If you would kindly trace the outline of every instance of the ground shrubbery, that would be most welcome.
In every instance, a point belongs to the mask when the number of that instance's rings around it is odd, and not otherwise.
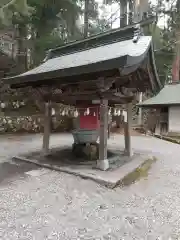
[[[44,119],[40,116],[24,116],[22,117],[1,117],[0,120],[0,132],[3,133],[36,133],[43,132]],[[59,117],[54,117],[53,116],[51,125],[53,133],[54,132],[59,132],[70,131],[72,128],[73,123],[72,125],[73,118],[68,116],[57,116]]]

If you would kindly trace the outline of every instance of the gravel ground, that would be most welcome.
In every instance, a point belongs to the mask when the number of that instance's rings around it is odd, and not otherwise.
[[[66,174],[39,168],[25,164],[13,165],[10,160],[11,156],[40,148],[42,143],[40,135],[30,135],[19,137],[7,136],[0,139],[0,220],[0,239],[10,240],[14,240],[18,239],[23,240],[29,239],[36,240],[48,240],[53,239],[72,240],[79,239],[83,240],[104,239],[130,240],[132,239],[153,240],[160,239],[164,240],[176,239],[180,239],[180,162],[179,158],[180,152],[180,146],[172,143],[150,137],[136,136],[133,137],[133,148],[139,151],[152,152],[159,157],[159,161],[153,165],[148,177],[137,182],[126,188],[118,188],[114,190],[107,189],[91,181],[85,180]],[[51,146],[57,146],[60,144],[68,145],[72,143],[72,138],[68,135],[64,134],[60,136],[54,134],[51,139]],[[115,148],[122,148],[124,144],[122,135],[114,135],[108,143]]]

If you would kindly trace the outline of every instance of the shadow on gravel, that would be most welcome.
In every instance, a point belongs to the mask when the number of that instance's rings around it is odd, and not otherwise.
[[[0,183],[7,181],[16,176],[20,175],[25,176],[24,173],[28,171],[34,170],[39,168],[38,166],[30,164],[24,163],[17,161],[11,163],[10,162],[6,162],[0,163]]]

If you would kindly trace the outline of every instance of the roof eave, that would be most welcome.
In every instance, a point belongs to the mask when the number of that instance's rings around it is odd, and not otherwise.
[[[159,78],[156,66],[154,54],[153,42],[151,42],[149,52],[150,60],[151,66],[152,64],[152,69],[155,80],[154,83],[155,81],[154,91],[152,92],[157,93],[163,88],[163,86]]]
[[[33,85],[33,83],[37,83],[37,82],[41,85],[45,83],[47,81],[54,80],[58,80],[58,83],[66,83],[65,80],[66,78],[70,78],[72,82],[76,82],[76,77],[78,82],[78,76],[84,75],[86,74],[90,75],[96,73],[116,69],[123,68],[125,65],[127,61],[127,55],[126,55],[116,59],[111,59],[107,61],[95,63],[88,65],[84,65],[79,67],[75,67],[71,68],[52,71],[35,74],[27,75],[21,75],[9,78],[5,78],[7,84],[10,84],[12,88],[19,88],[26,85]],[[91,79],[94,80],[96,79]]]
[[[148,105],[144,104],[138,104],[135,106],[142,108],[160,108],[165,107],[176,106],[180,106],[180,103],[165,103],[161,104],[146,104]]]

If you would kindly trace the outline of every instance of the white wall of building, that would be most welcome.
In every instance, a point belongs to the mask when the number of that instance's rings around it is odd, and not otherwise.
[[[170,106],[169,109],[169,132],[178,133],[180,133],[180,106]]]

